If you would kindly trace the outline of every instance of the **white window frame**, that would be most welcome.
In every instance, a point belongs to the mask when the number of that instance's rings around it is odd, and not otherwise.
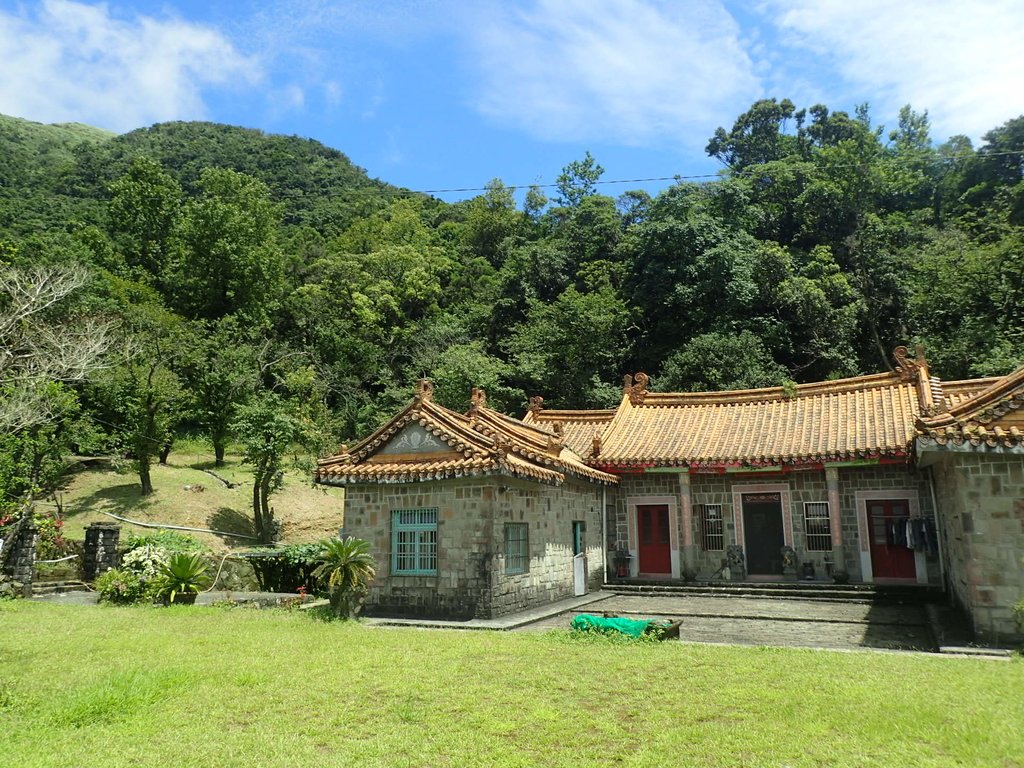
[[[725,551],[725,536],[723,508],[723,504],[698,504],[699,513],[701,548],[705,552]]]
[[[820,501],[816,502],[805,502],[803,515],[805,544],[805,552],[831,552],[833,548],[833,534],[831,524],[830,506],[828,501]]]

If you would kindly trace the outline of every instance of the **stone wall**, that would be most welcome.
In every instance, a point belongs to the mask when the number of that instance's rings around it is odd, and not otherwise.
[[[734,544],[745,545],[739,539],[737,522],[736,495],[751,487],[766,485],[784,487],[788,496],[793,546],[800,562],[813,562],[818,578],[825,578],[827,560],[838,570],[842,567],[854,581],[864,578],[860,553],[862,519],[867,513],[857,502],[857,493],[904,489],[913,490],[915,510],[926,516],[935,517],[926,475],[906,465],[876,465],[872,466],[838,468],[839,514],[843,546],[830,553],[807,551],[804,527],[804,503],[829,501],[825,470],[817,469],[772,473],[691,474],[689,481],[692,514],[690,524],[692,547],[693,576],[699,580],[710,578],[720,567],[726,551],[704,549],[701,535],[700,514],[701,504],[718,504],[722,507],[724,546]],[[631,499],[671,497],[676,499],[676,524],[680,551],[685,540],[683,505],[681,501],[679,475],[672,473],[645,473],[623,476],[613,499],[614,521],[609,527],[614,536],[613,546],[623,548],[629,547],[628,507]],[[927,556],[925,560],[927,582],[941,584],[938,556]]]
[[[604,551],[601,539],[601,512],[602,492],[600,486],[569,480],[563,485],[558,487],[512,480],[498,486],[494,507],[494,537],[491,550],[497,554],[493,564],[491,598],[491,616],[498,616],[573,596],[573,558],[572,521],[585,522],[584,543],[588,568],[588,589],[599,589],[604,580]],[[528,523],[529,569],[523,574],[507,574],[504,552],[504,524],[515,522]]]
[[[5,546],[10,547],[4,570],[0,579],[0,596],[14,595],[25,597],[30,597],[32,593],[32,587],[35,565],[35,552],[37,541],[37,528],[30,519],[20,524],[18,532],[13,541],[7,542]]]
[[[948,556],[947,580],[953,596],[970,613],[978,640],[991,643],[1015,643],[1024,640],[1013,619],[1012,606],[1024,597],[1024,455],[990,455],[964,452],[947,454],[941,461],[930,468],[934,475],[941,531]]]
[[[572,595],[572,520],[585,520],[591,585],[599,586],[604,579],[601,542],[601,486],[570,481],[559,487],[499,476],[398,484],[350,485],[346,495],[346,534],[369,540],[378,565],[377,575],[371,587],[366,610],[367,614],[446,617],[459,619],[493,617]],[[393,510],[438,508],[437,575],[407,575],[393,573],[391,515]],[[520,575],[506,575],[504,559],[504,523],[527,522],[530,570]]]

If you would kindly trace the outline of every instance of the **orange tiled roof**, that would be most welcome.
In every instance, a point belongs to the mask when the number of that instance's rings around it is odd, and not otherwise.
[[[921,410],[919,382],[914,364],[894,372],[796,386],[793,390],[774,388],[722,392],[661,394],[646,391],[647,376],[638,373],[636,385],[627,376],[627,392],[613,420],[602,435],[600,454],[590,462],[603,468],[666,466],[765,466],[850,460],[883,456],[905,458],[914,435],[914,423]]]
[[[535,425],[552,433],[557,429],[561,429],[561,433],[566,445],[581,457],[589,457],[593,453],[595,436],[600,436],[616,414],[616,409],[574,411],[570,410],[549,410],[538,407],[531,407],[524,417],[523,423]],[[540,398],[534,398],[534,404],[541,405],[536,402]]]
[[[419,395],[389,422],[351,449],[343,446],[336,455],[319,460],[315,480],[324,483],[401,482],[506,473],[561,485],[567,474],[595,482],[613,484],[618,482],[616,477],[589,466],[563,444],[559,436],[486,408],[486,395],[480,390],[474,390],[473,404],[468,414],[459,414],[433,402],[430,384],[421,381]],[[418,425],[432,437],[432,451],[395,454],[381,451],[395,436],[410,425]]]
[[[1010,448],[1021,444],[1024,439],[1024,366],[1003,377],[944,383],[948,408],[933,415],[923,415],[917,422],[918,434],[940,445],[969,443],[977,448],[983,445],[993,448],[1000,446]]]

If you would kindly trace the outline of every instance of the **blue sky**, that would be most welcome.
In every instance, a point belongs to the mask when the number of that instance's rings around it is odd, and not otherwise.
[[[891,126],[902,104],[929,111],[936,140],[963,133],[977,141],[984,132],[1024,112],[1024,18],[1020,0],[752,0],[385,0],[354,2],[343,0],[168,0],[164,2],[0,1],[0,112],[42,122],[79,121],[121,132],[165,120],[204,119],[314,138],[345,153],[373,176],[420,191],[482,186],[495,176],[512,185],[552,184],[563,166],[589,150],[606,169],[605,180],[714,174],[719,168],[702,150],[717,126],[727,126],[758,97],[788,97],[801,107],[823,102],[835,111],[869,102],[875,122]],[[641,186],[655,192],[666,183],[607,185],[609,195]],[[454,192],[437,195],[451,201],[475,194]]]

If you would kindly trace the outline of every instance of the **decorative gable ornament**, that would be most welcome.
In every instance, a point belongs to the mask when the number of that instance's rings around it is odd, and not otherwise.
[[[631,405],[642,405],[648,393],[647,387],[649,382],[649,378],[646,373],[639,372],[635,376],[627,375],[624,378],[624,394],[629,398]]]

